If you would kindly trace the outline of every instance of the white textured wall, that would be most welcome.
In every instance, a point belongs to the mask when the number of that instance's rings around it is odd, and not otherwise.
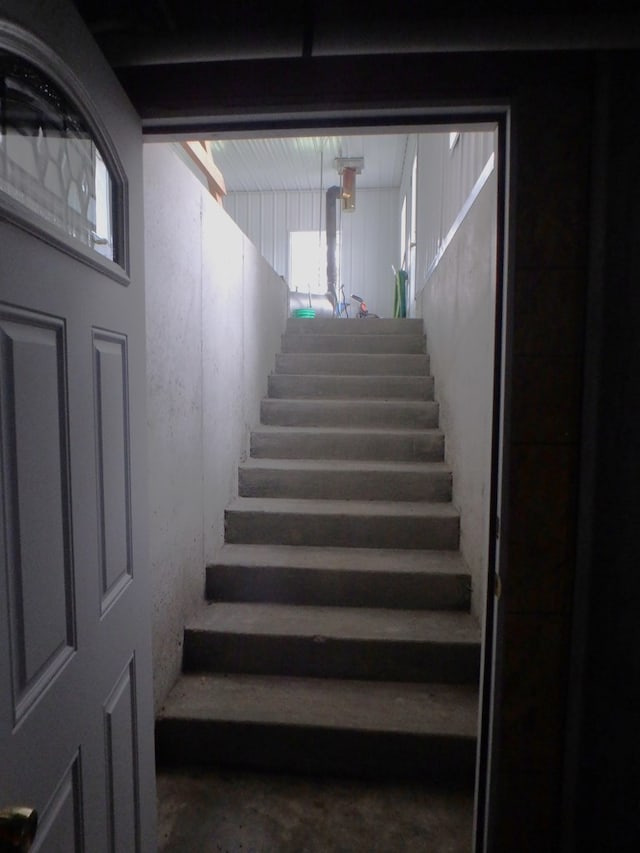
[[[418,316],[424,317],[436,397],[440,404],[440,423],[446,437],[446,458],[453,470],[453,499],[461,512],[461,550],[471,569],[473,578],[472,607],[479,618],[483,616],[488,565],[488,547],[492,418],[496,264],[496,223],[497,211],[496,170],[493,171],[435,269],[418,294],[416,307]]]
[[[355,212],[343,214],[338,209],[338,227],[341,231],[341,256],[338,263],[340,279],[344,284],[347,296],[354,291],[363,296],[370,310],[383,316],[392,316],[393,300],[393,280],[392,265],[399,266],[398,189],[358,189]],[[224,208],[278,273],[286,279],[288,275],[289,231],[325,229],[325,192],[287,192],[252,192],[230,193],[224,200]],[[323,281],[326,280],[326,268],[322,268]]]
[[[279,347],[287,310],[285,286],[252,245],[176,155],[170,144],[146,144],[144,151],[146,259],[147,282],[148,442],[150,477],[150,548],[154,587],[154,696],[158,707],[180,671],[184,620],[203,602],[205,566],[223,540],[223,510],[236,490],[237,464],[245,450],[248,427],[257,423],[259,400],[266,392],[267,376]]]

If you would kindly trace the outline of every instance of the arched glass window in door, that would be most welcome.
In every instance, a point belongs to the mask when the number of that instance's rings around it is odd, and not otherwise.
[[[115,218],[116,212],[114,181],[101,150],[83,117],[53,82],[31,63],[0,48],[0,190],[38,217],[111,261],[121,263]]]

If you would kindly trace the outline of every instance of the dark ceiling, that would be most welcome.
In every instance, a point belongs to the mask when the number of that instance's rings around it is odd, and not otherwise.
[[[596,39],[619,41],[638,31],[621,17],[630,4],[619,0],[582,0],[578,2],[550,0],[460,0],[437,3],[426,0],[377,0],[368,7],[360,0],[234,0],[207,3],[196,0],[75,0],[75,5],[114,66],[181,61],[341,55],[403,51],[514,49],[543,45],[588,46]],[[637,12],[632,21],[638,23]]]
[[[175,133],[180,127],[192,133],[212,128],[212,116],[227,117],[227,123],[251,114],[254,127],[263,120],[268,124],[274,114],[299,113],[312,104],[317,113],[349,110],[356,104],[370,103],[374,97],[393,104],[403,95],[409,104],[428,93],[432,101],[453,103],[457,93],[469,92],[478,81],[487,81],[477,98],[504,94],[508,77],[535,64],[525,56],[537,50],[544,62],[549,53],[640,48],[640,11],[628,12],[629,0],[567,0],[519,0],[516,12],[514,0],[376,0],[368,7],[360,0],[209,0],[73,0],[141,116],[146,133]],[[509,66],[502,61],[507,54],[516,58]]]

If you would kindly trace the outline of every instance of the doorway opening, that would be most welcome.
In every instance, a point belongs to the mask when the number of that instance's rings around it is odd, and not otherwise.
[[[442,397],[441,406],[451,430],[449,457],[460,459],[469,451],[473,457],[458,467],[473,470],[478,479],[473,483],[460,472],[461,488],[454,499],[470,507],[462,523],[462,537],[470,560],[478,563],[473,583],[473,609],[483,626],[484,693],[480,755],[476,836],[481,835],[486,792],[484,785],[488,747],[490,697],[487,692],[491,667],[492,597],[486,595],[496,567],[492,548],[496,501],[498,413],[500,382],[501,313],[504,182],[504,121],[456,123],[456,144],[450,145],[451,124],[399,126],[339,129],[343,155],[364,155],[364,168],[359,176],[356,211],[341,216],[341,272],[354,269],[368,288],[375,277],[366,274],[366,235],[376,217],[388,217],[384,237],[374,240],[376,253],[387,239],[391,252],[374,265],[380,281],[380,305],[364,290],[370,309],[383,316],[391,316],[393,268],[404,264],[413,274],[409,279],[408,315],[425,319],[439,393],[453,388],[450,399]],[[285,281],[289,275],[287,240],[277,237],[279,221],[290,224],[282,230],[287,238],[291,230],[320,230],[323,223],[322,194],[329,182],[314,175],[307,187],[276,186],[282,177],[275,165],[267,166],[270,184],[251,185],[245,146],[270,148],[273,152],[289,143],[301,146],[312,138],[289,131],[286,137],[268,133],[255,138],[235,138],[232,132],[220,134],[212,143],[216,165],[224,176],[227,192],[222,206]],[[391,187],[366,187],[365,176],[373,171],[368,153],[347,149],[344,139],[352,142],[361,137],[369,144],[379,137],[387,144],[392,136],[405,136],[401,160],[402,183]],[[476,142],[476,168],[446,169],[473,147],[465,142]],[[447,300],[466,308],[469,314],[448,326],[441,321],[447,310]],[[324,147],[337,133],[333,128],[330,137],[320,137],[323,147],[310,145],[314,161],[332,162]],[[229,162],[244,148],[240,174],[244,187],[234,187],[234,174]],[[474,307],[473,274],[481,271],[485,288]],[[472,436],[456,431],[459,423],[481,425]],[[394,200],[390,203],[366,205],[367,195],[380,199],[382,194]],[[420,156],[427,151],[439,167],[428,169]],[[473,230],[487,228],[485,240],[468,239]],[[484,368],[482,383],[473,377],[469,366]],[[430,239],[424,239],[421,223],[429,221]],[[482,492],[482,509],[472,498]],[[290,155],[286,160],[288,173],[294,172]],[[438,380],[439,368],[452,375]],[[429,194],[422,194],[423,180],[429,184]],[[476,406],[481,415],[478,419],[468,407]],[[472,328],[480,319],[483,332]],[[346,291],[355,290],[355,285],[347,283]],[[439,316],[433,306],[445,311]],[[482,357],[473,349],[480,346]],[[429,208],[434,197],[439,202]],[[428,322],[436,322],[430,332]],[[471,532],[475,526],[475,544]]]

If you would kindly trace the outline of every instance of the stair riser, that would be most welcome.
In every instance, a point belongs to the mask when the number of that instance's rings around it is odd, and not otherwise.
[[[435,735],[430,737],[393,732],[387,733],[309,728],[297,726],[168,719],[156,723],[156,756],[161,765],[190,765],[227,767],[278,772],[328,774],[351,778],[414,779],[468,786],[472,790],[475,772],[476,738]]]
[[[413,778],[427,781],[459,783],[469,786],[473,785],[476,756],[476,739],[458,736],[418,735],[390,732],[372,732],[356,730],[339,730],[281,724],[266,725],[261,723],[170,719],[159,719],[156,725],[156,752],[159,763],[166,765],[213,765],[279,772],[327,773],[347,777]]]
[[[450,472],[420,473],[401,471],[318,471],[241,468],[239,470],[239,495],[245,497],[260,497],[317,499],[445,502],[451,500],[451,476]]]
[[[349,401],[275,400],[262,400],[261,405],[261,419],[263,424],[267,425],[311,427],[362,427],[385,428],[426,429],[438,427],[439,407],[436,402],[425,402],[418,406],[407,406],[400,402],[386,401],[359,402],[353,403]]]
[[[417,377],[341,376],[333,376],[272,374],[268,378],[268,396],[272,398],[284,399],[311,399],[315,398],[336,399],[382,399],[433,400],[434,386],[432,377]]]
[[[339,336],[333,335],[286,334],[282,336],[282,353],[352,353],[389,354],[393,353],[408,354],[426,354],[426,340],[424,335],[343,335]]]
[[[448,518],[416,516],[397,516],[382,518],[374,516],[314,515],[306,514],[228,510],[225,514],[225,539],[228,543],[303,545],[346,547],[397,548],[454,550],[459,547],[459,519],[455,517]]]
[[[264,602],[324,606],[354,606],[399,609],[453,610],[468,611],[470,604],[470,578],[465,575],[428,575],[418,573],[364,572],[295,568],[215,565],[207,567],[206,591],[208,599],[231,602]]]
[[[251,433],[250,451],[252,458],[291,459],[315,459],[387,461],[406,461],[433,462],[442,461],[444,457],[444,437],[441,433],[416,435],[389,434],[369,435],[363,432],[351,434],[310,434],[282,433]]]
[[[214,672],[343,679],[361,679],[370,681],[430,682],[456,684],[477,684],[479,672],[479,646],[475,644],[451,643],[423,643],[392,640],[340,639],[325,637],[259,635],[186,630],[184,637],[184,671]]]
[[[276,355],[275,368],[277,374],[311,375],[315,374],[340,375],[413,376],[427,376],[429,372],[429,358],[425,355],[387,355],[330,353],[324,354],[280,354]]]
[[[308,319],[288,318],[286,328],[286,334],[329,335],[415,335],[422,336],[424,332],[423,321],[419,319],[394,319],[388,318],[378,319],[372,318],[364,320],[358,319],[322,318]]]

